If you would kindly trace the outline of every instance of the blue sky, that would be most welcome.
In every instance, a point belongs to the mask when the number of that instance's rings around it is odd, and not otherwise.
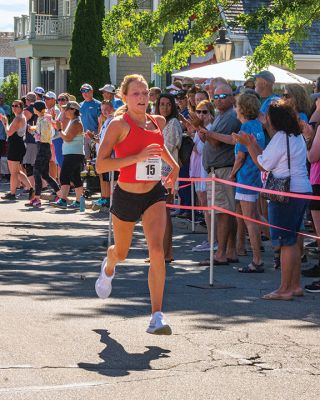
[[[28,14],[29,2],[28,0],[0,0],[0,31],[12,31],[12,33],[14,29],[14,25],[13,18],[15,16],[20,16],[23,14]]]

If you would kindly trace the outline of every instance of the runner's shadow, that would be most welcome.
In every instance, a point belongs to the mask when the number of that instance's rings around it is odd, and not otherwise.
[[[97,329],[93,331],[101,335],[100,342],[104,343],[106,347],[99,355],[103,361],[97,364],[91,363],[79,363],[78,367],[90,371],[95,371],[102,375],[115,377],[118,376],[125,376],[130,374],[130,371],[152,370],[150,363],[152,360],[156,360],[160,358],[168,358],[170,351],[156,346],[146,346],[147,350],[143,354],[135,353],[130,353],[126,352],[123,346],[114,339],[111,338],[108,330]]]

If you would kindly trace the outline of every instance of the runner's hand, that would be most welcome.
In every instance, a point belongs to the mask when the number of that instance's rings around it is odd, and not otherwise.
[[[175,193],[175,184],[178,178],[179,172],[179,168],[173,168],[167,176],[164,181],[164,186],[171,189],[173,196]]]
[[[144,161],[148,159],[149,158],[157,156],[161,156],[163,149],[159,144],[150,144],[141,151],[141,152],[137,154],[137,161]]]

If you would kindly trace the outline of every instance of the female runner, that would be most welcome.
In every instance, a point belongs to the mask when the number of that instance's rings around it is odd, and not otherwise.
[[[112,207],[110,211],[113,215],[114,244],[107,249],[107,256],[102,263],[100,276],[96,282],[96,293],[101,298],[108,298],[111,293],[116,264],[126,259],[131,242],[135,224],[141,217],[149,252],[150,262],[148,281],[150,293],[152,313],[147,333],[171,335],[171,328],[164,320],[162,309],[162,304],[165,279],[165,263],[163,247],[163,241],[166,224],[166,191],[161,182],[161,158],[172,168],[166,179],[166,185],[173,187],[180,171],[178,166],[164,145],[164,140],[161,131],[166,123],[165,118],[161,116],[153,116],[146,114],[149,98],[148,84],[142,75],[129,75],[124,78],[121,87],[122,100],[126,104],[118,110],[115,117],[108,127],[108,131],[100,147],[97,160],[96,169],[99,174],[120,169],[118,183],[114,191]],[[116,158],[110,158],[114,148]]]

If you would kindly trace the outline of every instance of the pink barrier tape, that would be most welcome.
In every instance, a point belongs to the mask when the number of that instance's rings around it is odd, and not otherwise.
[[[250,186],[230,181],[225,180],[218,178],[179,178],[176,180],[181,181],[194,182],[198,181],[207,182],[211,182],[213,181],[225,184],[236,187],[240,187],[246,189],[247,189],[258,192],[273,194],[289,197],[303,199],[312,200],[316,200],[320,201],[320,196],[308,195],[294,193],[286,192],[275,191],[267,189],[255,187]]]
[[[191,182],[190,184],[188,184],[181,186],[178,187],[178,190],[191,186]]]
[[[194,210],[203,211],[207,211],[216,210],[221,212],[222,213],[228,214],[238,218],[242,218],[242,219],[262,225],[290,232],[292,232],[291,230],[273,225],[269,224],[269,223],[254,219],[222,208],[217,206],[209,207],[208,205],[207,207],[203,206],[201,207],[197,206],[191,207],[193,206],[184,206],[178,205],[166,204],[166,207],[170,208],[179,209]],[[307,234],[302,232],[296,232],[297,234],[317,240],[319,240],[320,238],[314,235]]]

